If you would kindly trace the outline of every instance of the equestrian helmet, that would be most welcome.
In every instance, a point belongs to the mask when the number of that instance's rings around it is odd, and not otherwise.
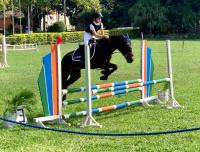
[[[98,18],[102,18],[104,16],[99,12],[97,12],[93,14],[93,18],[95,19]]]

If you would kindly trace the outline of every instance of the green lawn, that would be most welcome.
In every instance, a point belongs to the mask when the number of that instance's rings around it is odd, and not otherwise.
[[[175,93],[175,97],[184,108],[176,109],[167,109],[157,105],[150,107],[131,107],[119,110],[94,115],[94,117],[104,128],[80,128],[76,125],[84,119],[84,117],[67,120],[73,125],[70,127],[61,125],[62,128],[71,130],[95,132],[106,133],[122,133],[152,131],[160,131],[189,128],[192,127],[200,127],[200,88],[200,79],[199,75],[200,69],[200,41],[185,41],[185,45],[182,49],[182,41],[172,41],[172,54],[173,74]],[[176,134],[154,136],[132,137],[108,137],[84,136],[46,131],[20,127],[8,130],[0,128],[0,152],[10,152],[14,151],[19,152],[27,152],[44,151],[48,152],[79,151],[124,151],[163,151],[178,151],[182,152],[191,151],[200,151],[200,131]],[[27,89],[31,90],[36,94],[37,104],[33,107],[34,111],[32,117],[42,116],[42,110],[39,93],[37,85],[37,80],[41,67],[41,57],[49,51],[50,46],[39,46],[39,52],[30,51],[16,52],[8,52],[8,58],[9,68],[4,69],[0,69],[0,117],[2,115],[6,100],[11,98],[23,89]],[[124,58],[119,53],[113,54],[112,62],[117,64],[119,68],[116,72],[111,75],[108,81],[103,81],[99,80],[100,74],[100,70],[92,70],[92,83],[94,84],[135,79],[139,78],[140,74],[139,68],[140,60],[140,41],[133,39],[133,45],[135,57],[134,63],[130,64],[126,63]],[[154,79],[167,77],[166,54],[165,41],[149,41],[149,45],[152,49],[153,58],[155,67]],[[126,95],[121,95],[94,102],[93,108],[138,99],[139,93],[131,93]],[[85,110],[87,104],[81,103],[82,104],[70,106],[63,109],[64,112],[69,112]],[[72,43],[66,43],[61,46],[63,56],[67,52],[76,48],[78,44]],[[81,79],[74,83],[72,87],[84,86],[85,80],[85,75],[83,69]],[[83,93],[67,95],[69,99],[81,97]],[[157,85],[153,87],[154,95],[163,85]],[[49,125],[52,127],[58,127],[60,126]]]

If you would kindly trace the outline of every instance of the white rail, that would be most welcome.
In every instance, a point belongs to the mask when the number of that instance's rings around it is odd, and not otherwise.
[[[7,51],[20,51],[29,50],[33,50],[38,51],[38,48],[37,44],[24,44],[16,45],[6,44]],[[1,43],[0,48],[0,50],[2,50],[2,46],[3,47]]]

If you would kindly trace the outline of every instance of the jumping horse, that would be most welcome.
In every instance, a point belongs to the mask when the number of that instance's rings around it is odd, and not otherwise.
[[[110,36],[109,39],[104,38],[96,41],[95,44],[90,44],[91,47],[90,50],[95,50],[93,56],[90,60],[91,64],[91,69],[101,69],[101,74],[103,75],[99,78],[102,80],[107,80],[110,74],[117,70],[117,65],[110,62],[112,57],[112,54],[117,50],[121,51],[120,52],[124,57],[128,63],[132,63],[134,59],[133,51],[132,50],[131,41],[128,35],[121,35],[119,36]],[[81,77],[81,69],[85,69],[84,58],[84,46],[80,46],[77,50],[73,51],[70,52],[65,55],[64,56],[61,63],[62,71],[62,89],[65,89],[76,81]],[[73,60],[73,57],[75,52],[79,52],[82,57],[83,58],[79,61]]]

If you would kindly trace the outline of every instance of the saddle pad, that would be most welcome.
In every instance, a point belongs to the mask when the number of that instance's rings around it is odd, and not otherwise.
[[[72,60],[75,61],[80,61],[84,60],[84,45],[80,45],[78,49],[73,52],[72,56]],[[95,47],[93,44],[90,49],[90,60],[94,57],[95,53]]]

